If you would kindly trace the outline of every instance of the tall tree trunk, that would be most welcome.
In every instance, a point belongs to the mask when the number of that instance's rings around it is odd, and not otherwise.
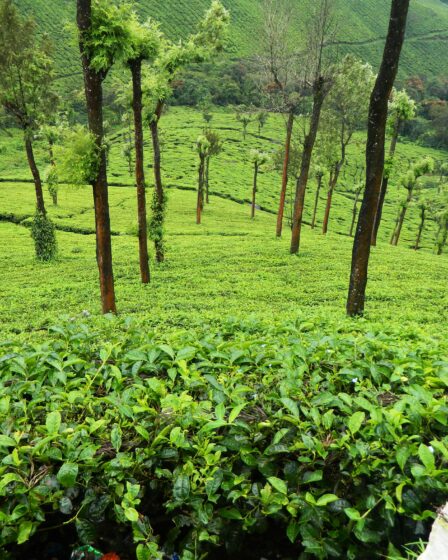
[[[325,97],[325,90],[326,86],[324,77],[319,77],[314,84],[313,93],[313,106],[310,129],[305,138],[302,158],[300,174],[297,181],[292,228],[292,233],[290,251],[292,255],[298,253],[300,246],[300,239],[305,197],[313,151],[317,135],[322,108]]]
[[[421,208],[421,212],[420,217],[421,219],[416,241],[414,248],[416,251],[420,249],[420,244],[424,228],[426,217],[426,210],[425,208]]]
[[[313,211],[313,215],[311,224],[311,228],[314,229],[315,227],[317,214],[319,199],[320,192],[322,184],[323,174],[319,173],[317,176],[317,188],[315,198],[315,202]]]
[[[256,197],[257,191],[258,168],[258,165],[259,164],[255,163],[254,170],[254,178],[252,194],[251,216],[252,219],[256,218],[255,217]]]
[[[204,195],[205,170],[205,164],[206,156],[200,154],[200,162],[198,170],[198,182],[197,205],[197,213],[196,222],[199,226],[201,223],[201,219],[203,207]]]
[[[157,215],[161,223],[157,224],[159,231],[159,235],[156,235],[154,242],[156,254],[156,260],[159,262],[163,262],[165,258],[164,250],[163,235],[165,204],[165,196],[162,182],[161,169],[161,156],[159,135],[158,128],[159,121],[163,110],[164,102],[159,100],[155,111],[154,118],[151,122],[150,126],[153,146],[155,190],[155,206],[154,211]]]
[[[351,225],[350,230],[349,236],[353,238],[353,233],[356,221],[357,214],[357,210],[359,198],[361,191],[357,190],[355,195],[355,199],[353,208]]]
[[[398,69],[401,51],[403,46],[410,0],[392,0],[389,28],[382,63],[370,101],[366,155],[366,185],[354,242],[352,260],[350,282],[347,304],[347,312],[349,316],[363,315],[364,310],[371,242],[384,170],[385,150],[385,139],[388,108],[388,103]]]
[[[90,67],[90,61],[84,48],[83,36],[91,27],[91,0],[77,0],[77,21],[80,34],[80,50],[83,69],[88,116],[89,128],[94,136],[100,157],[98,175],[92,183],[95,213],[97,259],[99,271],[100,285],[103,313],[116,312],[113,270],[108,191],[106,160],[106,155],[103,144],[104,133],[103,128],[103,107],[102,84],[104,76],[98,73]]]
[[[339,178],[340,172],[344,163],[345,159],[345,154],[344,156],[344,160],[340,160],[337,164],[334,170],[330,176],[330,183],[328,192],[327,197],[327,201],[325,213],[323,223],[322,234],[327,235],[330,213],[331,211],[333,195]]]
[[[403,225],[404,221],[407,211],[409,205],[412,199],[413,191],[414,190],[410,190],[406,201],[402,208],[398,218],[397,225],[392,238],[391,243],[392,245],[397,246],[400,238]]]
[[[383,176],[380,194],[377,211],[375,217],[374,231],[373,231],[371,244],[376,247],[377,241],[378,233],[381,222],[384,204],[388,188],[389,176]],[[389,154],[389,158],[392,163],[393,157],[394,159],[401,124],[398,120],[393,133]]]
[[[281,237],[282,233],[285,204],[288,180],[288,175],[290,155],[291,143],[294,121],[294,112],[291,111],[288,116],[286,131],[285,148],[282,176],[282,184],[280,198],[279,208],[277,217],[276,234],[277,237]]]
[[[29,131],[25,131],[25,144],[28,163],[33,176],[35,188],[36,202],[37,210],[44,216],[46,216],[46,211],[40,174],[36,164],[34,153],[33,146]]]
[[[133,91],[133,101],[135,152],[135,172],[137,195],[138,217],[139,256],[141,280],[144,285],[150,283],[150,275],[148,245],[147,217],[146,202],[146,190],[144,170],[144,142],[143,131],[142,108],[142,91],[141,82],[142,60],[138,59],[131,62],[130,67],[132,75]]]
[[[208,205],[210,201],[209,198],[209,177],[210,161],[210,157],[209,155],[206,159],[205,166],[205,182],[206,198],[206,202]]]

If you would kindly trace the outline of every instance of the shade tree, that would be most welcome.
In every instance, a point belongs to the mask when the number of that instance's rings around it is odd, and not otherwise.
[[[346,309],[349,316],[363,315],[364,311],[372,235],[378,206],[384,172],[386,128],[387,124],[388,104],[392,90],[398,71],[399,63],[404,41],[410,0],[392,0],[388,31],[380,69],[370,99],[366,153],[366,183],[354,241],[349,286]]]
[[[306,191],[311,165],[313,152],[316,141],[319,126],[324,102],[333,84],[334,68],[332,57],[332,51],[328,45],[333,41],[336,33],[335,6],[334,0],[316,0],[312,6],[306,26],[305,47],[303,58],[303,79],[304,93],[309,95],[311,102],[308,127],[304,139],[300,172],[296,185],[290,249],[291,255],[299,252]]]
[[[43,192],[41,174],[35,159],[34,148],[34,140],[42,126],[49,122],[57,104],[57,97],[48,86],[54,76],[53,63],[51,56],[52,49],[48,36],[38,36],[36,21],[21,16],[12,0],[0,0],[0,106],[22,131],[27,160],[34,182],[36,201],[36,216],[32,231],[35,243],[36,257],[41,260],[50,260],[56,255],[56,242],[54,236],[54,229],[47,216]]]
[[[401,201],[395,227],[391,239],[391,244],[395,246],[398,245],[404,221],[409,207],[414,198],[418,184],[418,180],[423,176],[434,171],[434,160],[431,158],[425,158],[415,163],[399,180],[399,185],[405,188],[407,192],[406,198]],[[425,208],[424,217],[426,214],[426,206]]]
[[[301,100],[300,91],[301,87],[298,72],[296,46],[291,42],[292,20],[291,5],[283,0],[265,0],[263,7],[264,21],[262,40],[262,47],[259,57],[259,62],[262,78],[262,89],[271,110],[285,116],[285,138],[284,143],[280,195],[276,226],[276,236],[281,238],[282,232],[288,182],[290,177],[289,169],[292,139],[295,119],[298,112]]]
[[[251,210],[251,218],[254,219],[255,217],[256,203],[256,198],[258,190],[258,176],[261,169],[265,165],[269,162],[269,155],[265,153],[258,150],[251,150],[250,155],[250,160],[253,166],[253,172],[254,170],[253,179],[252,195]]]
[[[109,205],[107,173],[107,155],[105,145],[103,110],[103,83],[112,67],[117,61],[126,60],[130,51],[130,41],[128,21],[132,14],[130,4],[116,4],[107,0],[77,0],[77,19],[78,39],[83,71],[89,130],[95,145],[95,155],[98,159],[98,165],[90,182],[93,192],[95,216],[97,260],[99,272],[100,287],[103,313],[116,312]]]
[[[334,192],[337,186],[341,172],[346,161],[348,147],[353,140],[355,132],[363,128],[367,121],[367,117],[369,96],[374,82],[374,74],[371,66],[351,55],[347,55],[336,67],[333,79],[333,85],[328,97],[324,114],[322,130],[320,135],[323,155],[328,170],[329,178],[326,208],[323,223],[323,234],[327,233]]]
[[[204,135],[209,143],[209,147],[208,152],[205,163],[204,182],[205,196],[205,200],[207,204],[210,202],[210,190],[209,186],[210,180],[210,165],[212,158],[217,157],[221,153],[223,145],[221,138],[217,132],[212,130],[209,128],[204,131]]]
[[[159,54],[150,65],[143,78],[143,98],[145,119],[150,128],[153,148],[153,164],[155,187],[152,205],[152,215],[150,225],[150,234],[154,242],[157,262],[161,262],[165,259],[164,226],[166,207],[166,197],[162,180],[161,157],[159,126],[167,101],[173,93],[176,78],[180,70],[194,63],[203,63],[212,59],[215,55],[223,50],[225,45],[229,20],[229,13],[218,0],[213,0],[211,6],[199,24],[197,32],[189,36],[186,40],[175,43],[169,40],[162,34],[160,38],[161,44]]]
[[[400,133],[405,123],[415,117],[416,111],[416,102],[409,96],[405,90],[401,91],[393,91],[389,104],[388,126],[391,137],[389,152],[385,167],[378,204],[378,208],[376,213],[374,231],[372,237],[372,245],[376,245],[378,233],[381,222],[383,208],[388,188],[390,176],[394,166],[396,149]]]
[[[196,222],[199,226],[201,223],[202,213],[204,206],[205,182],[205,175],[206,161],[209,155],[210,147],[210,142],[204,134],[198,137],[196,144],[196,150],[199,157],[198,176],[197,204],[196,207]]]

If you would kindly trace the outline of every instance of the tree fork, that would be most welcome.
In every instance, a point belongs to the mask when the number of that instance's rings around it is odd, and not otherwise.
[[[389,28],[381,66],[371,98],[369,111],[368,134],[366,153],[366,185],[356,232],[353,249],[349,290],[347,302],[347,315],[352,316],[362,315],[364,311],[371,243],[375,219],[384,171],[385,155],[385,140],[389,98],[396,78],[401,53],[404,42],[407,18],[410,0],[392,0]]]

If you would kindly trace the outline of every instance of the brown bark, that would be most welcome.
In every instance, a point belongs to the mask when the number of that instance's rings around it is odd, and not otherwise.
[[[421,212],[420,217],[421,219],[416,241],[414,248],[416,251],[420,249],[420,244],[423,232],[426,219],[426,208],[421,208]]]
[[[46,211],[43,193],[42,183],[39,171],[35,160],[32,142],[29,131],[25,131],[25,144],[28,163],[33,176],[34,184],[35,185],[36,203],[37,210],[44,216],[46,216]]]
[[[205,164],[206,156],[200,153],[200,162],[198,170],[198,184],[197,203],[196,218],[196,222],[199,226],[201,223],[201,219],[203,207],[204,197],[205,168]]]
[[[353,249],[350,282],[347,304],[347,312],[349,316],[362,315],[364,311],[369,262],[372,236],[384,171],[386,126],[388,110],[388,102],[397,73],[402,48],[404,43],[406,24],[410,0],[392,0],[390,21],[382,63],[370,101],[366,155],[366,185],[356,232]]]
[[[409,189],[408,196],[405,203],[402,208],[399,214],[396,227],[391,240],[391,245],[397,246],[400,238],[403,225],[404,221],[407,211],[409,205],[412,200],[413,193],[413,189]]]
[[[322,108],[326,93],[326,86],[324,77],[319,77],[315,82],[313,90],[313,106],[310,129],[305,138],[301,166],[300,174],[297,181],[292,228],[292,233],[290,251],[292,255],[298,253],[300,246],[300,239],[305,197],[312,155],[317,135]]]
[[[375,216],[375,220],[374,229],[372,236],[372,246],[376,246],[377,242],[378,233],[381,222],[384,204],[388,188],[389,178],[388,176],[383,176],[382,184],[380,194],[377,211]],[[391,161],[393,160],[395,153],[398,140],[398,137],[401,124],[398,120],[393,133],[389,154],[389,157]]]
[[[210,161],[210,157],[209,155],[206,159],[205,166],[205,184],[206,198],[206,202],[208,205],[210,201],[209,198],[209,177]]]
[[[294,121],[294,113],[292,110],[289,114],[287,123],[285,145],[285,150],[282,175],[282,184],[280,198],[279,208],[277,217],[276,234],[277,237],[281,237],[282,233],[285,204],[288,179],[288,175],[291,143]]]
[[[322,185],[323,174],[319,173],[317,176],[317,188],[315,198],[315,202],[313,211],[313,215],[311,224],[311,228],[314,229],[315,227],[317,214],[319,199],[320,192]]]
[[[96,178],[92,183],[95,213],[97,259],[98,265],[103,313],[116,312],[113,269],[108,192],[106,161],[106,156],[103,144],[104,131],[103,126],[103,105],[102,84],[105,74],[97,72],[90,67],[90,61],[84,49],[83,36],[89,29],[91,25],[91,0],[77,0],[77,22],[80,35],[80,49],[84,78],[89,127],[95,138],[100,158],[98,174]]]
[[[156,210],[159,215],[163,215],[164,209],[164,193],[161,172],[161,155],[158,128],[159,121],[162,114],[164,103],[163,101],[159,101],[156,108],[153,120],[151,122],[150,126],[152,139],[154,164],[153,164],[155,184],[156,200],[157,207]],[[156,238],[155,243],[156,258],[157,262],[163,262],[165,258],[163,242]],[[163,227],[162,223],[159,227]]]
[[[350,230],[349,236],[353,238],[353,233],[356,221],[357,214],[357,210],[359,198],[361,192],[362,191],[358,190],[355,195],[355,199],[353,208],[351,225]]]
[[[254,168],[254,177],[252,195],[251,214],[251,218],[254,219],[255,217],[256,195],[257,193],[257,186],[258,172],[259,168],[258,163],[255,163]]]
[[[141,280],[143,284],[148,284],[150,280],[148,245],[147,217],[146,202],[146,190],[144,170],[144,142],[143,131],[142,108],[142,92],[141,81],[142,59],[136,59],[130,63],[130,67],[132,75],[133,91],[134,134],[135,144],[135,172],[137,195],[138,217],[139,257]]]

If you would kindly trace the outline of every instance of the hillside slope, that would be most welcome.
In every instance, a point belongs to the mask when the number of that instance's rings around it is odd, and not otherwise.
[[[401,77],[414,74],[443,75],[448,73],[448,59],[446,52],[448,41],[448,5],[440,0],[412,0],[409,20],[408,35],[401,66]],[[390,4],[390,0],[339,0],[339,39],[342,52],[354,52],[377,67],[383,48],[383,39],[386,33]],[[22,11],[35,17],[45,31],[49,32],[55,41],[58,70],[61,76],[70,76],[80,71],[76,46],[65,24],[75,20],[75,0],[15,0]],[[209,4],[209,0],[135,0],[143,17],[155,17],[161,22],[163,30],[172,38],[183,37],[191,31]],[[262,10],[263,0],[222,0],[232,15],[230,55],[234,58],[251,55],[260,48],[259,41],[263,18]],[[296,0],[294,4],[296,12],[296,28],[300,34],[301,24],[306,18],[311,0]]]

